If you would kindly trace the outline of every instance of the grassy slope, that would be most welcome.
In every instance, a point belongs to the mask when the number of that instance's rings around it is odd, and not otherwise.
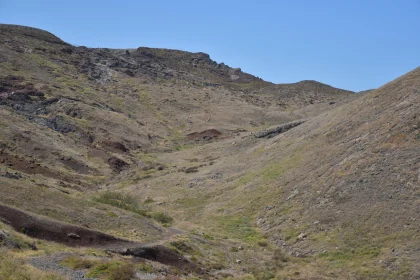
[[[291,277],[295,279],[306,279],[310,276],[335,279],[339,278],[408,279],[415,278],[419,271],[417,264],[420,257],[414,248],[418,246],[418,214],[419,115],[419,68],[377,90],[341,107],[323,114],[284,134],[268,140],[257,140],[250,137],[231,139],[162,156],[161,159],[176,167],[172,171],[186,167],[203,165],[197,173],[189,174],[174,172],[127,187],[130,191],[150,196],[172,212],[179,227],[188,228],[194,232],[204,231],[208,235],[233,243],[238,242],[261,254],[258,261],[265,260],[261,256],[269,254],[258,249],[266,238],[295,258],[278,272],[278,277]],[[230,254],[240,259],[247,258],[250,263],[259,262],[239,251]],[[279,264],[271,264],[268,257],[265,264],[274,268]]]
[[[232,82],[223,66],[215,72],[211,62],[204,56],[201,67],[194,68],[184,62],[192,58],[190,53],[171,51],[147,50],[155,62],[169,65],[177,77],[154,77],[155,72],[143,69],[132,77],[122,68],[99,67],[96,60],[109,63],[122,58],[103,50],[76,49],[47,34],[32,30],[30,35],[10,36],[17,30],[2,26],[0,34],[4,40],[1,45],[0,70],[2,85],[12,83],[12,89],[34,88],[44,92],[46,100],[66,96],[66,100],[50,105],[42,118],[63,117],[66,122],[76,128],[74,132],[64,133],[28,121],[24,115],[6,105],[0,108],[1,149],[9,155],[40,164],[33,173],[19,165],[2,165],[2,171],[22,173],[24,178],[18,180],[1,177],[3,195],[1,201],[30,211],[77,224],[84,224],[123,237],[139,240],[151,240],[161,238],[145,218],[92,200],[103,189],[117,189],[136,196],[141,203],[149,196],[149,206],[154,211],[163,211],[175,218],[174,225],[190,233],[177,240],[194,248],[186,253],[211,271],[233,275],[254,274],[261,278],[272,276],[307,279],[311,276],[326,278],[383,277],[388,269],[394,278],[416,275],[418,255],[412,249],[418,237],[415,221],[419,220],[416,211],[418,156],[418,96],[409,91],[418,90],[418,70],[348,104],[341,106],[353,98],[346,92],[308,81],[290,85],[271,85],[240,72],[238,82]],[[210,128],[252,131],[302,118],[311,119],[305,124],[272,139],[255,139],[245,131],[234,137],[203,145],[185,143],[185,134]],[[131,164],[129,169],[119,174],[111,169],[106,160],[113,155]],[[62,157],[70,158],[92,169],[74,168]],[[109,141],[123,144],[129,151],[123,152],[110,146]],[[184,173],[187,167],[198,167],[198,173]],[[290,261],[283,264],[282,252],[286,252]],[[87,73],[80,65],[89,60]],[[90,71],[102,71],[99,77]]]

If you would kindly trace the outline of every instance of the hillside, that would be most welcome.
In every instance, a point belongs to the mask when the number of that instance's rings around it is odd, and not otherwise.
[[[116,268],[132,264],[138,274],[149,273],[157,277],[198,277],[202,279],[272,279],[416,279],[420,276],[419,233],[419,113],[420,69],[416,70],[378,89],[356,94],[313,81],[276,85],[213,60],[206,54],[164,49],[96,49],[72,46],[48,32],[33,28],[0,24],[0,206],[3,229],[23,240],[33,237],[47,240],[38,242],[40,250],[28,254],[27,250],[6,253],[32,264],[35,255],[52,254],[54,263],[64,259],[58,252],[85,260],[117,262]],[[12,212],[25,218],[13,220]]]

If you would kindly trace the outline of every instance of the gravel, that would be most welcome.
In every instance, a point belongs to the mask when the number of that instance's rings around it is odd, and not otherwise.
[[[46,256],[35,257],[30,259],[28,263],[43,271],[48,271],[57,273],[66,277],[71,280],[77,280],[81,279],[86,280],[96,280],[93,278],[85,278],[86,271],[80,270],[73,270],[67,267],[60,265],[60,262],[65,258],[72,255],[62,253],[61,254],[57,254]]]

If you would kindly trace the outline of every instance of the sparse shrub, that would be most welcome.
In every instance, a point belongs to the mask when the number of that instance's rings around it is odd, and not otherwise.
[[[170,224],[173,222],[173,218],[166,214],[162,212],[154,212],[150,213],[147,209],[141,207],[139,203],[137,198],[131,195],[113,191],[106,191],[99,196],[94,199],[95,201],[106,204],[111,205],[118,208],[133,212],[146,217],[151,218],[163,224]],[[148,203],[152,202],[152,201],[149,200]]]
[[[149,263],[143,262],[145,263],[137,263],[136,265],[136,269],[143,272],[150,273],[154,272],[154,267]]]
[[[137,198],[133,196],[128,194],[124,194],[120,192],[111,191],[107,191],[103,193],[99,196],[100,197],[95,198],[95,201],[106,204],[139,214],[145,216],[149,216],[146,210],[141,208],[139,203],[138,202]]]
[[[275,262],[277,268],[283,268],[286,262],[288,262],[289,258],[285,252],[281,249],[279,248],[274,251],[274,253],[273,258]]]
[[[105,277],[105,279],[110,280],[129,280],[134,278],[135,274],[135,268],[132,263],[128,263],[116,261],[106,262],[100,263],[94,266],[86,275],[86,277],[93,278]]]
[[[238,247],[231,247],[230,251],[233,252],[239,252],[239,251]]]
[[[255,278],[258,280],[267,280],[274,279],[275,277],[275,273],[272,271],[262,271],[264,272],[260,272],[255,275]]]
[[[111,269],[110,270],[106,278],[108,280],[129,280],[133,279],[136,273],[134,265],[130,263],[124,263],[119,266],[115,267]]]
[[[187,242],[178,240],[180,241],[173,241],[170,243],[177,251],[182,252],[188,253],[193,251],[193,249]]]
[[[66,258],[61,261],[60,264],[64,266],[67,266],[73,269],[89,269],[98,264],[98,261],[94,260],[85,259],[76,257],[75,256],[71,256],[71,257]]]
[[[86,277],[91,278],[96,278],[108,275],[109,274],[111,270],[115,269],[121,265],[121,263],[119,262],[111,261],[113,262],[108,262],[100,263],[94,266],[86,275]]]
[[[167,213],[159,212],[154,212],[156,213],[152,213],[151,216],[153,219],[163,224],[171,224],[173,222],[173,218],[166,214]]]
[[[257,244],[261,247],[267,247],[268,246],[268,242],[264,240],[260,240],[262,241],[258,241]]]

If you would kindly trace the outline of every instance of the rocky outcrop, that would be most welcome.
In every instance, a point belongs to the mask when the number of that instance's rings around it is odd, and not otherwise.
[[[282,133],[283,133],[291,129],[304,123],[306,121],[301,120],[299,121],[293,122],[285,124],[282,125],[277,127],[262,131],[255,134],[253,135],[257,138],[270,138]]]
[[[114,157],[112,157],[108,159],[108,163],[112,170],[113,170],[118,173],[122,172],[125,169],[130,165],[126,162],[118,158],[113,156]]]

